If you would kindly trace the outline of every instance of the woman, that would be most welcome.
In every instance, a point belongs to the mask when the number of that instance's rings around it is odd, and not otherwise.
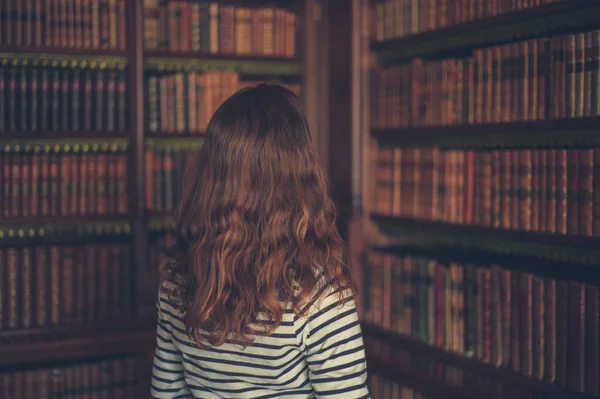
[[[336,230],[334,207],[326,192],[326,180],[316,158],[307,125],[294,94],[281,86],[261,85],[239,91],[222,104],[211,119],[205,144],[186,172],[183,198],[178,211],[175,244],[162,268],[158,307],[157,347],[154,362],[151,398],[333,398],[354,399],[370,397],[366,384],[366,366],[362,336],[353,298],[355,286],[345,259],[344,245]]]

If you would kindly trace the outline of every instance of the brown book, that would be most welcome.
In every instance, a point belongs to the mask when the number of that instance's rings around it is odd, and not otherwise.
[[[26,247],[21,250],[20,265],[19,264],[20,272],[20,280],[21,285],[20,294],[20,313],[21,317],[20,323],[20,327],[26,329],[32,327],[33,321],[33,305],[32,301],[33,291],[32,287],[33,283],[33,263],[32,248]]]
[[[50,294],[50,267],[47,247],[35,247],[35,267],[34,286],[35,298],[34,302],[35,316],[35,325],[38,327],[46,327],[49,323],[49,310],[48,305],[51,299]]]
[[[567,371],[571,366],[569,362],[570,351],[568,345],[568,334],[570,318],[569,317],[569,303],[570,299],[569,292],[569,284],[565,281],[557,280],[556,283],[556,365],[556,382],[563,387],[567,387]]]
[[[488,151],[480,153],[481,169],[482,169],[481,180],[478,184],[481,188],[481,203],[479,207],[481,214],[481,223],[485,226],[491,227],[495,226],[494,221],[494,217],[496,212],[494,208],[494,192],[497,187],[494,187],[495,183],[493,172],[493,167],[492,163],[493,153]]]
[[[574,117],[580,117],[584,116],[584,109],[585,93],[587,92],[585,84],[585,72],[584,68],[585,62],[585,33],[579,33],[575,35],[575,55],[574,53],[575,66],[574,79],[575,79],[573,91],[574,91]]]
[[[511,272],[507,270],[501,270],[500,277],[500,299],[501,319],[502,365],[508,368],[511,364],[512,345],[511,338],[511,303],[512,299],[511,286]]]
[[[567,213],[566,217],[567,221],[567,234],[572,235],[579,235],[580,205],[579,197],[580,191],[580,178],[582,177],[580,167],[579,151],[574,149],[570,149],[565,151],[567,152],[567,175],[566,179],[567,185]]]
[[[538,174],[538,210],[536,215],[537,219],[536,225],[538,231],[544,232],[547,231],[548,217],[548,186],[549,182],[548,175],[548,156],[549,150],[541,149],[536,151],[539,155],[537,169],[536,173]]]
[[[483,318],[483,356],[482,361],[486,363],[491,363],[492,359],[492,298],[491,275],[491,270],[488,268],[482,268],[482,296]]]
[[[98,299],[99,268],[98,255],[98,247],[94,245],[87,245],[85,248],[85,285],[86,289],[85,308],[85,319],[88,321],[94,321],[97,319],[99,306]]]
[[[553,384],[556,380],[556,340],[557,322],[556,317],[557,301],[556,280],[547,277],[544,281],[544,332],[545,336],[544,355],[544,380],[548,383]]]
[[[521,373],[527,376],[533,376],[533,316],[533,294],[532,290],[533,276],[529,273],[522,273],[520,281],[521,288],[520,295],[520,334],[521,356]]]
[[[511,158],[511,150],[502,150],[500,153],[500,184],[501,206],[500,214],[501,216],[501,227],[505,229],[510,229],[512,217],[511,198],[512,191],[511,188],[512,181],[511,166],[512,159]]]
[[[518,194],[519,200],[519,222],[518,226],[513,226],[514,228],[518,228],[522,230],[529,231],[531,230],[532,198],[532,168],[533,164],[532,157],[532,151],[527,149],[519,151],[519,190]]]
[[[593,231],[593,211],[592,213],[594,191],[593,172],[593,161],[594,149],[582,149],[580,150],[573,150],[578,153],[579,171],[579,177],[578,181],[579,185],[578,196],[578,206],[579,204],[578,214],[579,218],[578,223],[578,234],[584,236],[591,236]]]
[[[21,191],[22,187],[21,186],[22,182],[21,177],[22,168],[23,154],[17,152],[12,154],[11,159],[11,187],[10,212],[10,216],[15,217],[21,216],[21,203],[22,195]],[[18,146],[15,150],[19,151]]]
[[[6,257],[7,273],[7,292],[8,296],[7,301],[7,325],[8,329],[15,329],[21,327],[19,322],[20,320],[20,314],[19,285],[19,255],[16,248],[8,248]]]
[[[503,344],[504,346],[502,330],[502,303],[501,298],[502,292],[502,276],[503,272],[498,265],[491,265],[490,269],[491,271],[491,304],[490,302],[491,307],[490,311],[491,315],[491,364],[500,367],[503,363]]]
[[[593,151],[593,187],[592,208],[592,212],[593,234],[596,238],[600,236],[600,148],[594,148]]]
[[[523,307],[522,302],[521,277],[519,273],[512,272],[511,275],[511,328],[511,357],[510,355],[512,369],[517,372],[521,372],[521,348],[523,345],[521,338],[521,312]]]
[[[545,362],[544,358],[545,352],[545,327],[544,323],[545,319],[545,287],[544,280],[538,276],[533,276],[532,285],[532,294],[533,298],[532,307],[532,364],[532,374],[535,379],[542,380],[544,377],[544,370]]]
[[[598,287],[591,285],[586,285],[585,311],[585,331],[586,335],[585,342],[585,393],[596,396],[600,395],[600,311],[600,299]]]
[[[8,300],[7,292],[8,274],[8,269],[6,257],[6,251],[0,248],[0,332],[7,328]]]
[[[555,231],[559,234],[567,234],[568,230],[568,223],[567,219],[568,211],[568,154],[568,150],[564,149],[560,149],[556,151],[555,165],[553,165],[556,169],[556,224]],[[573,209],[574,213],[577,210]]]
[[[568,374],[569,388],[576,392],[584,392],[585,388],[585,355],[586,351],[585,328],[585,314],[586,310],[585,297],[585,285],[577,282],[571,282],[569,289],[569,310],[568,353]]]
[[[576,36],[575,34],[566,35],[566,49],[565,54],[566,62],[566,85],[565,89],[566,101],[566,113],[565,117],[571,118],[576,117],[577,108],[576,99],[577,101],[576,84],[577,80],[576,77],[577,73],[576,69],[577,65]]]
[[[391,328],[391,286],[392,282],[391,277],[391,255],[383,254],[379,257],[381,272],[381,321],[380,327],[389,332]]]

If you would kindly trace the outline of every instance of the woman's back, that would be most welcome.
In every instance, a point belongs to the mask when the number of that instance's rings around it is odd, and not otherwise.
[[[340,304],[338,295],[329,293],[303,318],[297,318],[291,308],[286,310],[280,325],[271,336],[257,336],[254,343],[244,349],[239,346],[228,342],[220,346],[200,349],[188,338],[181,315],[165,295],[159,301],[159,324],[152,390],[152,398],[253,398],[279,398],[302,399],[319,397],[353,399],[370,398],[366,385],[366,368],[362,338],[353,298],[348,295]]]
[[[176,239],[162,267],[156,354],[153,373],[152,394],[154,398],[368,398],[364,349],[353,297],[356,290],[346,259],[345,247],[335,224],[336,209],[328,195],[326,178],[318,163],[307,124],[295,95],[280,86],[260,85],[254,88],[242,89],[225,101],[211,118],[204,145],[186,169],[182,199],[177,212]]]

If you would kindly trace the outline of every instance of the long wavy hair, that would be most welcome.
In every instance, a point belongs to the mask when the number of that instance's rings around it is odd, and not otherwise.
[[[200,347],[217,346],[229,341],[248,346],[253,340],[253,335],[269,335],[280,325],[285,309],[291,307],[298,316],[305,315],[310,304],[324,285],[340,292],[357,289],[346,261],[345,246],[336,229],[334,204],[327,194],[326,178],[317,160],[306,121],[295,94],[279,85],[264,85],[243,89],[234,94],[219,107],[209,122],[206,142],[185,171],[183,199],[178,208],[175,242],[162,269],[162,279],[171,283],[168,292],[169,298],[183,314],[188,335]]]

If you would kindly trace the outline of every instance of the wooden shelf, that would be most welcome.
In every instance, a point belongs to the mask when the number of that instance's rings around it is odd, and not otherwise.
[[[423,373],[416,372],[412,367],[403,367],[393,360],[386,359],[380,356],[367,354],[367,361],[369,373],[375,372],[377,374],[388,378],[398,383],[402,386],[408,387],[417,392],[425,394],[430,398],[443,399],[480,399],[472,395],[468,395],[461,389],[457,387],[439,380],[431,378]]]
[[[54,48],[27,46],[0,45],[0,58],[8,58],[12,61],[17,62],[25,60],[32,61],[46,61],[51,62],[55,61],[60,62],[64,61],[71,62],[84,62],[88,63],[95,62],[102,65],[118,64],[121,66],[128,63],[129,52],[121,50],[107,49],[87,49],[65,48]]]
[[[590,147],[600,144],[600,117],[588,117],[586,118],[503,123],[497,124],[463,125],[449,126],[431,126],[391,129],[372,129],[371,134],[381,145],[399,147],[436,147],[449,149],[472,148],[506,148],[533,147],[537,148],[548,147]]]
[[[96,334],[78,337],[72,337],[53,341],[6,345],[0,346],[0,367],[8,366],[13,367],[22,365],[79,359],[138,353],[151,350],[156,340],[156,333],[153,327],[135,330]]]
[[[29,242],[36,241],[42,241],[84,239],[87,237],[103,237],[101,236],[120,237],[131,235],[131,227],[130,223],[127,219],[128,215],[108,215],[106,216],[91,217],[77,216],[45,217],[27,218],[11,218],[5,219],[0,222],[0,244],[5,245],[9,245],[14,242],[25,241]]]
[[[128,150],[129,146],[129,139],[121,137],[119,138],[103,137],[89,138],[76,137],[78,138],[26,138],[22,137],[18,138],[5,138],[0,134],[0,152],[12,152],[17,148],[20,150],[36,149],[37,148],[46,152],[77,151],[82,150],[94,152],[100,151],[105,152],[109,151],[114,152],[124,152]]]
[[[145,143],[148,147],[152,147],[160,149],[175,149],[198,150],[203,146],[206,136],[204,135],[191,135],[187,136],[184,135],[180,136],[153,136],[145,138]]]
[[[402,245],[427,246],[432,247],[439,246],[454,247],[465,250],[476,250],[503,255],[517,255],[562,262],[571,262],[589,266],[597,266],[600,262],[600,238],[590,237],[563,236],[554,234],[506,230],[477,226],[452,224],[433,221],[376,214],[371,214],[371,218],[381,231],[391,237],[402,240]]]
[[[0,132],[0,140],[26,140],[30,143],[38,139],[47,140],[83,139],[107,140],[116,139],[126,139],[129,133],[125,132],[101,131],[70,130],[62,130],[58,131],[4,131]]]
[[[175,219],[174,212],[150,212],[148,219],[148,231],[153,234],[166,232],[175,229]]]
[[[477,398],[488,397],[491,392],[478,392],[472,384],[468,384],[467,378],[463,379],[464,385],[460,388],[453,384],[443,384],[439,378],[426,377],[417,373],[413,367],[409,367],[393,357],[396,349],[407,352],[421,361],[444,366],[456,367],[464,374],[469,374],[516,389],[521,392],[538,395],[543,398],[564,399],[590,398],[593,396],[586,394],[576,393],[565,388],[522,375],[511,370],[483,363],[475,359],[434,347],[415,340],[386,331],[375,325],[362,322],[362,329],[366,340],[373,338],[384,343],[389,346],[388,351],[390,358],[380,355],[373,355],[371,364],[376,363],[377,368],[388,369],[391,374],[404,376],[423,381],[434,386],[442,384],[442,388],[448,389],[448,394],[453,397],[470,398]]]
[[[479,47],[493,45],[510,41],[525,39],[547,35],[560,34],[598,26],[600,22],[597,15],[600,10],[600,4],[595,0],[573,0],[564,1],[485,18],[466,23],[375,43],[371,47],[383,65],[418,57],[449,55]]]
[[[206,132],[188,133],[190,132],[164,132],[150,132],[146,134],[146,138],[165,139],[187,139],[202,138],[206,137]]]
[[[302,74],[302,65],[297,59],[286,57],[253,56],[247,55],[231,55],[198,53],[163,51],[148,51],[144,54],[145,58],[145,68],[149,70],[160,71],[196,70],[201,71],[217,70],[237,72],[241,74],[254,75],[296,76]]]

